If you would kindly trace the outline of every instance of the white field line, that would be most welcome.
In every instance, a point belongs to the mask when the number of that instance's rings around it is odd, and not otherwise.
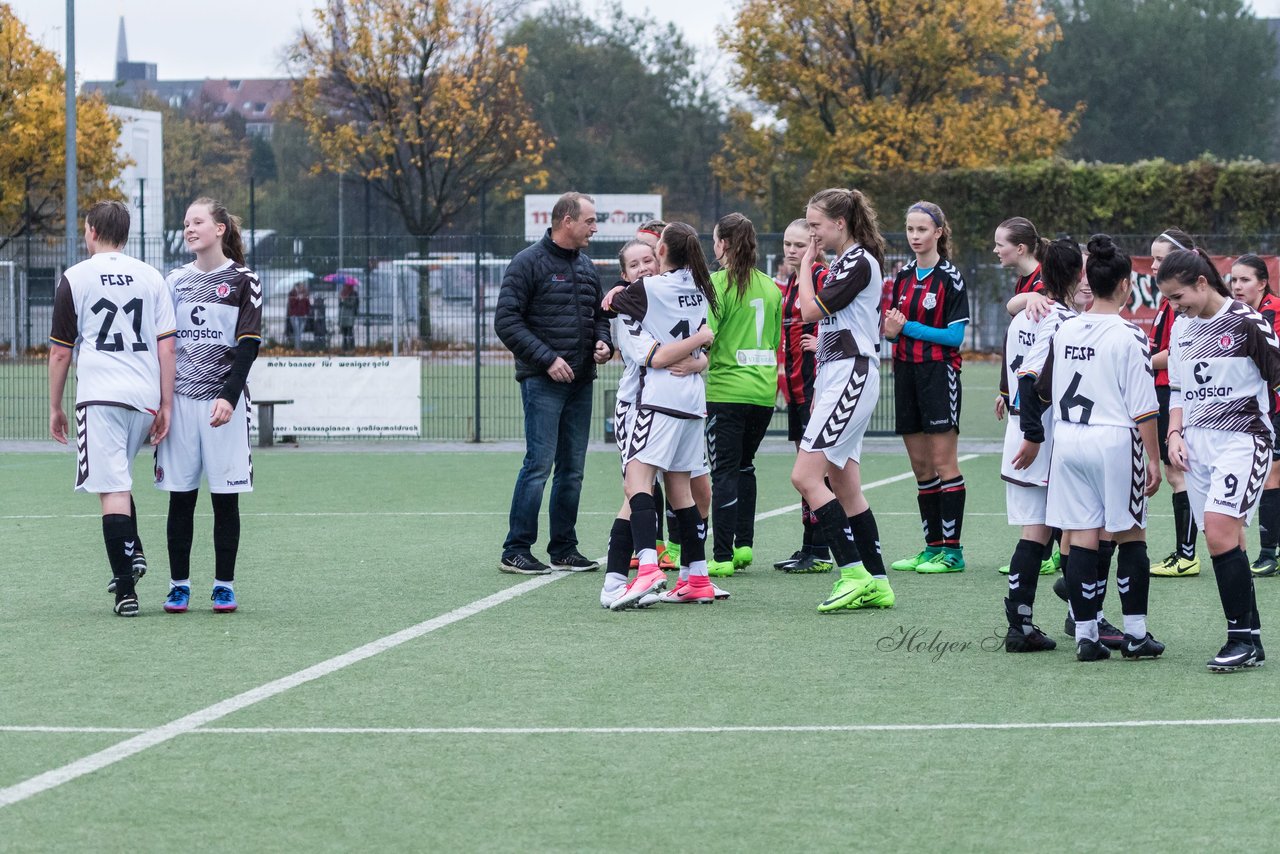
[[[571,573],[555,573],[532,579],[312,666],[260,686],[157,727],[142,731],[133,737],[100,751],[0,790],[0,808],[19,802],[111,765],[184,734],[192,733],[215,721],[303,684],[320,678],[551,583]],[[864,491],[913,477],[912,471],[864,485]],[[758,520],[794,511],[800,507],[796,505],[756,515]],[[977,455],[965,455],[961,460],[971,459]]]
[[[736,725],[693,727],[688,726],[604,727],[565,726],[561,727],[219,727],[199,726],[189,730],[189,734],[210,735],[424,735],[442,736],[465,735],[607,735],[630,734],[750,734],[973,731],[1108,729],[1221,726],[1273,726],[1280,723],[1280,718],[1244,718],[1240,719],[1162,719],[1140,720],[1031,722],[969,722],[917,724],[785,725]],[[148,730],[122,728],[78,727],[0,726],[0,733],[140,733]]]

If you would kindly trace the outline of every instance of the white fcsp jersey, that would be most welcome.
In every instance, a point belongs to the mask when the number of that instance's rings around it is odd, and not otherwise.
[[[652,336],[645,332],[639,322],[625,316],[619,316],[611,319],[611,336],[616,348],[622,357],[624,367],[616,393],[616,400],[629,404],[634,404],[640,388],[640,373],[643,361],[651,355],[656,343]]]
[[[1074,311],[1061,305],[1054,305],[1049,314],[1037,322],[1030,319],[1025,312],[1020,312],[1011,320],[1006,337],[1003,369],[1008,396],[1009,415],[1001,474],[1004,479],[1022,485],[1043,485],[1047,483],[1053,444],[1053,407],[1044,407],[1041,417],[1044,438],[1036,460],[1025,470],[1014,469],[1011,460],[1020,447],[1024,437],[1019,425],[1021,402],[1018,383],[1023,376],[1038,378],[1050,352],[1053,337],[1064,321],[1077,315]]]
[[[151,266],[119,252],[100,252],[66,270],[56,292],[53,324],[50,336],[51,346],[78,347],[76,405],[108,404],[155,412],[160,406],[160,373],[157,352],[158,341],[174,335],[175,323],[173,308],[163,277]]]
[[[1183,408],[1183,426],[1248,433],[1261,437],[1271,437],[1272,429],[1269,416],[1273,389],[1280,385],[1280,352],[1274,330],[1269,322],[1250,307],[1238,301],[1228,299],[1212,318],[1178,317],[1172,329],[1169,364],[1172,408]]]
[[[1157,414],[1158,407],[1148,349],[1148,338],[1141,329],[1117,315],[1087,313],[1066,320],[1053,337],[1051,354],[1038,382],[1042,398],[1045,384],[1051,388],[1051,402],[1056,421],[1087,425],[1105,425],[1131,428]]]
[[[646,335],[653,339],[648,352],[640,359],[639,384],[635,402],[641,408],[686,418],[704,418],[706,410],[704,381],[700,374],[678,377],[668,370],[652,367],[649,363],[659,346],[692,336],[707,321],[707,299],[697,287],[688,271],[682,269],[638,281],[616,296],[611,304],[627,329],[626,335],[637,340]]]
[[[872,369],[876,369],[879,363],[880,312],[883,278],[879,263],[860,244],[855,244],[830,266],[822,290],[815,296],[823,314],[818,327],[818,347],[816,359],[819,366],[830,362],[862,356],[868,358]]]

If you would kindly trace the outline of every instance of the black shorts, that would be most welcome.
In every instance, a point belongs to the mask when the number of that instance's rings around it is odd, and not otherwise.
[[[1155,387],[1158,403],[1157,428],[1160,458],[1163,464],[1169,465],[1168,448],[1168,441],[1167,436],[1170,424],[1170,401],[1171,391],[1169,385]]]
[[[812,405],[810,401],[803,403],[787,403],[788,425],[788,440],[792,442],[798,442],[802,439],[810,418]]]
[[[946,433],[953,430],[958,433],[961,402],[960,372],[946,362],[936,361],[917,363],[894,360],[895,432],[899,435]]]
[[[1272,456],[1273,462],[1280,462],[1280,412],[1271,414],[1271,421],[1274,433]]]

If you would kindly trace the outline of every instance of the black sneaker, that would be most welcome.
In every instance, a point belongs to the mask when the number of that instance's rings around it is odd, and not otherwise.
[[[1213,659],[1207,662],[1208,669],[1212,672],[1233,672],[1243,667],[1256,666],[1257,662],[1256,648],[1252,644],[1240,640],[1230,639]]]
[[[527,575],[545,575],[551,572],[551,567],[541,562],[529,554],[519,553],[502,557],[499,567],[500,571],[505,573]]]
[[[1165,646],[1154,639],[1152,635],[1148,632],[1143,640],[1131,635],[1124,635],[1123,644],[1120,648],[1122,656],[1127,659],[1157,658],[1165,651]]]
[[[1068,637],[1075,638],[1075,622],[1068,612],[1068,616],[1064,620],[1064,632]]]
[[[1056,648],[1056,642],[1036,626],[1032,625],[1032,632],[1028,635],[1021,626],[1009,626],[1004,645],[1006,653],[1026,653],[1052,650]]]
[[[1077,657],[1078,661],[1087,662],[1106,660],[1110,658],[1110,650],[1099,641],[1095,641],[1087,639],[1077,640]]]
[[[795,574],[822,573],[829,572],[833,567],[833,563],[828,559],[824,559],[805,553],[797,560],[789,565],[781,568],[785,572]]]
[[[1069,602],[1069,596],[1065,576],[1059,576],[1055,581],[1052,588],[1054,593],[1064,602]]]
[[[1249,667],[1260,667],[1264,666],[1265,658],[1265,653],[1263,647],[1259,638],[1255,636],[1253,645],[1255,650],[1255,659],[1251,662],[1246,663],[1244,666]]]
[[[600,566],[599,562],[591,560],[583,556],[575,549],[557,558],[551,558],[551,567],[557,570],[573,572],[586,572],[598,570]]]
[[[1277,574],[1280,568],[1274,555],[1260,555],[1253,563],[1251,567],[1251,572],[1254,577],[1268,577]]]
[[[806,552],[802,550],[798,550],[792,554],[790,558],[785,559],[778,561],[773,564],[773,568],[777,570],[789,570],[792,566],[808,556]]]
[[[136,593],[117,595],[114,607],[114,612],[118,615],[124,617],[136,617],[139,613],[139,604]]]
[[[1104,618],[1098,620],[1099,641],[1110,649],[1116,650],[1121,648],[1124,644],[1125,636],[1124,632],[1116,627]]]
[[[132,560],[132,574],[135,583],[147,573],[147,563],[145,557],[141,552],[137,552]],[[114,594],[117,586],[114,575],[107,586],[107,592]]]

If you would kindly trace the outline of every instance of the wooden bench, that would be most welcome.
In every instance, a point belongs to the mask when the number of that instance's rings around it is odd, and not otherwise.
[[[274,407],[278,405],[288,405],[293,404],[294,400],[253,400],[253,404],[258,407],[258,420],[259,436],[258,447],[271,447],[274,443]]]

